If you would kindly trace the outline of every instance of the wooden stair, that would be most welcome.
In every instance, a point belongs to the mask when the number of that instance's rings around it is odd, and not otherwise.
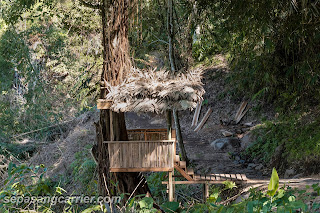
[[[205,201],[208,199],[209,195],[209,184],[221,184],[225,181],[232,181],[236,183],[241,183],[245,182],[245,184],[248,180],[245,174],[211,174],[199,175],[195,175],[194,170],[191,168],[187,168],[186,163],[185,161],[180,161],[180,159],[179,155],[175,155],[177,156],[174,156],[174,168],[182,175],[180,176],[173,176],[169,174],[169,181],[163,181],[162,184],[166,184],[168,189],[167,191],[169,194],[169,200],[173,201],[173,196],[171,193],[171,199],[170,196],[170,192],[172,193],[172,189],[174,195],[174,185],[179,184],[203,184],[203,200]],[[175,179],[174,177],[183,177],[187,180],[180,181]]]
[[[180,156],[178,155],[175,156],[175,161],[174,168],[184,177],[189,181],[195,180],[194,179],[194,170],[191,168],[187,168],[186,163],[185,161],[180,161]]]
[[[212,174],[196,175],[194,172],[193,168],[187,168],[186,163],[185,161],[180,161],[180,159],[179,155],[176,155],[175,158],[174,168],[183,176],[174,176],[177,177],[183,177],[187,179],[187,181],[175,181],[176,183],[185,182],[207,182],[205,181],[212,183],[222,183],[225,181],[232,181],[237,183],[242,182],[247,182],[247,178],[245,174]]]

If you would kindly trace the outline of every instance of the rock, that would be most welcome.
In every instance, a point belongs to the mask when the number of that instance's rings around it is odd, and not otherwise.
[[[222,150],[235,148],[239,148],[240,146],[240,140],[237,138],[233,138],[227,137],[229,138],[223,138],[217,139],[214,141],[210,143],[210,147],[211,146],[216,150]]]
[[[241,195],[235,200],[235,204],[239,203],[249,198],[250,193],[246,193],[246,194]]]
[[[240,157],[237,155],[236,157],[235,155],[235,160],[238,161],[240,161]]]
[[[293,169],[288,169],[285,171],[284,178],[289,178],[295,175],[295,170]]]
[[[305,174],[302,173],[298,174],[292,177],[294,179],[300,178],[304,176],[303,175]]]
[[[243,149],[243,150],[247,148],[254,140],[251,133],[250,132],[246,134],[241,138],[241,149]]]
[[[233,136],[233,133],[225,130],[220,131],[222,132],[222,133],[225,137],[229,137]]]
[[[241,129],[237,129],[235,130],[237,134],[242,134],[243,133]]]
[[[249,123],[244,123],[244,126],[251,127],[253,126],[253,122],[247,122]]]
[[[245,162],[246,161],[242,159],[240,160],[239,161],[240,164],[244,164]]]
[[[252,169],[256,167],[257,165],[253,163],[249,163],[248,165],[248,169]]]
[[[256,166],[255,169],[256,170],[262,170],[264,166],[261,164],[260,164]]]
[[[243,128],[240,130],[244,133],[250,131],[250,128]]]

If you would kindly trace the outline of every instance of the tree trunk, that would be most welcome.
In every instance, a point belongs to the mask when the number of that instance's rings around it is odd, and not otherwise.
[[[173,39],[174,34],[173,19],[173,4],[172,0],[168,0],[167,17],[167,28],[168,34],[169,52],[169,59],[170,63],[171,71],[174,72],[176,71],[176,67],[174,54]]]
[[[168,23],[167,24],[168,30],[169,50],[169,57],[171,69],[171,70],[174,74],[176,72],[176,68],[174,54],[174,49],[173,44],[174,36],[173,13],[173,4],[172,0],[168,0],[168,6],[167,11],[168,9],[167,15],[168,15],[167,19]],[[176,135],[179,145],[182,157],[182,160],[187,162],[188,164],[188,160],[184,146],[179,120],[178,114],[177,110],[174,109],[173,111],[173,115],[175,124],[176,131]],[[167,118],[168,120],[168,115]]]
[[[148,195],[150,191],[145,179],[141,173],[109,173],[109,163],[108,146],[102,141],[117,141],[121,140],[124,141],[128,140],[124,113],[111,112],[110,110],[101,110],[99,122],[95,124],[96,130],[97,143],[93,149],[98,161],[99,185],[99,189],[102,196],[109,196],[120,195],[124,193],[130,193],[124,197],[127,198],[131,195],[146,194]],[[101,78],[103,82],[107,81],[112,85],[118,85],[124,78],[127,71],[130,71],[131,65],[129,54],[128,27],[128,14],[129,0],[115,0],[111,1],[107,0],[102,0],[101,7],[102,26],[103,38],[103,72]],[[103,99],[106,98],[106,92],[103,88],[99,97]],[[110,138],[110,129],[113,133],[113,138]]]
[[[194,23],[196,23],[195,19],[196,19],[197,8],[196,7],[196,1],[194,0],[190,0],[189,3],[192,8],[191,11],[190,16],[189,14],[188,20],[186,32],[187,37],[186,42],[187,40],[187,59],[189,64],[191,64],[194,62],[193,59],[192,55],[193,43],[193,37],[194,27]]]

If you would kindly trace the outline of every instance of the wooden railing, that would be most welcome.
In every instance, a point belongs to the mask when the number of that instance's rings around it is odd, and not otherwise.
[[[131,129],[127,131],[129,139],[130,140],[140,140],[144,141],[153,140],[164,140],[168,139],[167,136],[167,129]],[[176,136],[176,133],[174,129],[173,128],[171,136],[172,140],[175,140]]]
[[[167,129],[133,129],[128,131],[129,141],[105,141],[108,145],[109,158],[110,166],[110,172],[135,172],[158,171],[173,171],[174,167],[174,156],[176,155],[175,132],[176,131],[172,131],[172,135],[171,140],[167,140]]]

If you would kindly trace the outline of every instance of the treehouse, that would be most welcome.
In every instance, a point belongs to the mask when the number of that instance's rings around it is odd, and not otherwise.
[[[202,97],[205,91],[202,86],[201,78],[202,74],[200,70],[196,70],[185,73],[178,73],[172,74],[162,70],[158,71],[154,70],[142,70],[132,68],[131,72],[129,73],[122,82],[115,85],[107,81],[101,82],[103,88],[109,90],[105,99],[99,99],[97,105],[97,109],[108,109],[115,112],[150,112],[159,114],[163,114],[169,110],[191,110],[197,107],[202,100]],[[129,141],[105,141],[108,145],[109,158],[110,164],[110,172],[153,172],[164,171],[168,172],[168,181],[163,182],[167,187],[169,194],[169,201],[173,201],[174,193],[174,184],[193,184],[200,183],[204,184],[204,197],[208,198],[208,183],[221,183],[226,180],[241,181],[246,180],[245,175],[234,174],[230,175],[224,174],[202,175],[196,176],[192,169],[186,168],[186,161],[180,161],[180,157],[176,152],[176,131],[168,128],[166,129],[141,129],[127,130]],[[175,181],[174,170],[178,171],[187,181]],[[110,113],[110,122],[112,122],[112,113]],[[112,127],[109,132],[112,136]]]

